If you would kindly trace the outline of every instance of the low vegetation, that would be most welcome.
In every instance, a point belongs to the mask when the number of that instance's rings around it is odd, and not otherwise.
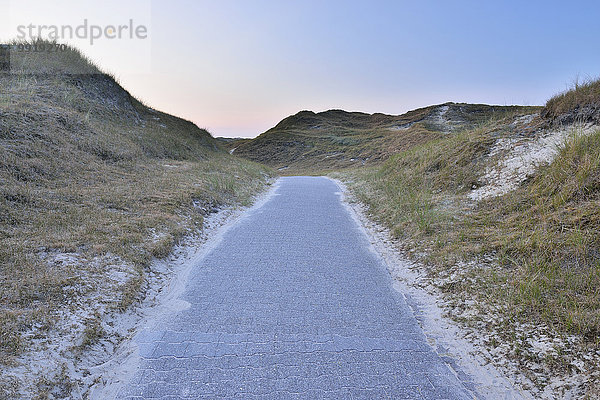
[[[72,47],[63,52],[23,52],[12,43],[11,72],[0,74],[0,370],[18,366],[20,356],[40,345],[48,345],[57,332],[79,337],[73,344],[73,354],[94,344],[104,333],[100,320],[105,315],[125,310],[144,295],[150,262],[155,257],[164,257],[182,236],[202,227],[203,218],[221,206],[247,203],[265,184],[271,172],[265,167],[230,156],[208,133],[189,122],[151,109],[131,96],[111,77],[102,73]],[[0,398],[14,392],[15,378],[2,373]],[[68,322],[63,319],[69,315],[75,317]]]
[[[381,166],[345,174],[359,200],[366,204],[372,216],[391,229],[405,251],[426,263],[429,274],[454,306],[453,314],[456,319],[492,333],[487,344],[494,348],[506,343],[503,355],[515,360],[541,390],[552,381],[551,377],[580,373],[578,393],[593,397],[598,395],[598,376],[590,373],[599,369],[600,329],[600,241],[600,130],[586,135],[574,126],[553,161],[541,167],[515,190],[504,195],[474,202],[466,195],[483,184],[480,179],[489,164],[497,162],[490,151],[500,139],[519,138],[523,140],[544,133],[538,128],[546,122],[537,120],[518,132],[510,119],[494,121],[419,145],[393,156]],[[590,87],[584,86],[581,93],[565,93],[558,98],[587,98]],[[535,341],[541,338],[548,341],[548,350],[536,350]],[[557,107],[557,98],[553,98],[545,108]]]
[[[575,82],[571,89],[555,96],[548,101],[542,113],[544,117],[550,120],[554,123],[566,124],[576,122],[582,123],[589,122],[600,124],[600,79],[583,81],[583,83]]]
[[[462,133],[451,139],[433,142],[394,157],[380,169],[357,173],[356,178],[366,186],[358,185],[360,199],[370,205],[372,213],[392,228],[395,235],[429,251],[430,260],[443,267],[474,256],[496,255],[505,272],[510,271],[512,287],[505,295],[511,297],[512,308],[528,318],[532,316],[562,332],[579,334],[596,341],[600,333],[600,297],[597,290],[600,283],[600,243],[597,233],[600,227],[600,210],[598,206],[600,184],[600,132],[587,136],[575,137],[564,145],[556,159],[516,191],[499,198],[493,198],[474,206],[464,199],[464,194],[477,185],[480,168],[476,160],[481,158],[494,140],[482,130]],[[453,287],[459,291],[468,289],[467,280],[464,287]]]
[[[283,120],[273,128],[252,140],[227,141],[226,145],[238,155],[279,169],[282,174],[317,174],[342,168],[351,168],[379,164],[394,154],[462,129],[475,126],[490,119],[499,119],[516,113],[537,112],[539,107],[496,106],[448,103],[411,111],[399,116],[380,114],[370,114],[334,110],[318,113],[304,111]]]

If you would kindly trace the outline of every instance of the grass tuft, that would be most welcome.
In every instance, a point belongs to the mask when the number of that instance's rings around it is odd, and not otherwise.
[[[552,120],[557,120],[564,124],[575,122],[589,122],[600,123],[600,79],[590,79],[582,83],[576,82],[566,91],[551,98],[546,104],[542,112],[542,117]]]

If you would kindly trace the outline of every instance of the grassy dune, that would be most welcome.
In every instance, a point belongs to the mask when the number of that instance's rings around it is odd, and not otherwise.
[[[342,168],[352,168],[379,164],[395,154],[432,140],[438,139],[451,132],[475,126],[492,118],[497,119],[519,112],[535,112],[539,108],[447,103],[414,110],[399,116],[380,114],[370,114],[332,110],[319,113],[304,111],[283,120],[270,130],[251,140],[228,141],[226,145],[231,149],[235,149],[234,154],[280,169],[282,174],[317,174]]]
[[[75,49],[70,48],[65,52],[18,52],[13,42],[12,73],[0,73],[0,361],[5,367],[17,365],[19,355],[31,349],[32,342],[62,331],[75,332],[78,338],[72,347],[81,349],[93,343],[103,332],[96,328],[103,315],[125,310],[142,296],[149,264],[153,257],[164,257],[182,236],[202,227],[204,216],[224,205],[244,204],[264,186],[270,173],[266,167],[229,156],[208,133],[189,122],[151,109],[131,96],[111,77],[102,73]],[[66,310],[77,314],[79,308],[96,317],[67,326],[62,319]]]
[[[351,187],[359,199],[367,205],[372,216],[391,229],[406,251],[427,262],[429,274],[456,307],[453,312],[456,319],[494,333],[487,343],[493,349],[505,343],[504,355],[518,362],[527,374],[535,369],[542,375],[531,374],[531,378],[541,388],[550,383],[550,377],[575,373],[583,374],[583,393],[592,398],[599,394],[597,377],[589,376],[587,371],[597,371],[600,343],[600,130],[585,135],[574,126],[551,163],[541,167],[515,190],[501,196],[475,202],[466,197],[470,191],[483,185],[480,179],[487,166],[498,161],[489,155],[499,139],[525,140],[538,134],[551,123],[549,114],[575,112],[585,106],[573,99],[584,99],[587,106],[600,103],[600,96],[596,95],[595,103],[589,97],[595,83],[552,98],[542,112],[548,119],[534,122],[529,130],[517,131],[509,119],[486,123],[475,129],[470,129],[419,145],[393,156],[383,166],[351,172]],[[545,353],[537,351],[530,340],[541,336],[550,337],[550,350]],[[593,117],[577,119],[582,122],[594,121]]]
[[[600,124],[600,79],[592,79],[580,83],[578,82],[574,83],[572,88],[551,98],[547,103],[543,111],[543,116],[551,121],[561,123],[570,123],[580,121],[587,121]]]
[[[510,283],[499,296],[509,299],[515,313],[550,324],[562,332],[579,334],[596,341],[600,332],[600,299],[597,289],[600,285],[599,250],[600,210],[598,206],[600,132],[587,136],[577,137],[566,143],[556,160],[516,191],[499,198],[490,199],[473,207],[462,197],[477,181],[476,152],[485,152],[490,140],[476,131],[465,133],[444,143],[435,142],[393,158],[382,169],[358,173],[360,199],[371,205],[371,212],[393,229],[396,236],[406,239],[413,245],[429,250],[431,260],[443,267],[472,256],[495,255],[510,275]],[[469,290],[470,282],[465,281],[448,288],[458,292]]]

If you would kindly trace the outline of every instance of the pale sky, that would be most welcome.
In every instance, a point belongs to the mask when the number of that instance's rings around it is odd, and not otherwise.
[[[116,0],[96,1],[0,0],[0,40],[16,38],[18,25],[79,25],[86,19],[90,25],[106,26],[132,23],[147,26],[148,38],[99,39],[91,46],[88,40],[63,40],[79,47],[104,69],[114,74],[125,88],[152,107],[191,120],[216,136],[254,137],[273,126],[284,117],[304,109],[319,111],[335,108],[356,111],[400,114],[415,108],[449,101],[496,104],[541,104],[575,80],[600,76],[600,1],[351,1],[254,1]]]

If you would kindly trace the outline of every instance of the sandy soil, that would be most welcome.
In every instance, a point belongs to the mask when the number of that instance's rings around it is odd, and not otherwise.
[[[492,159],[497,158],[497,162],[487,168],[481,180],[485,185],[471,191],[467,196],[472,200],[476,201],[505,194],[515,189],[533,173],[541,165],[550,163],[558,153],[561,145],[571,136],[575,134],[584,135],[593,132],[597,127],[590,125],[573,127],[547,132],[535,138],[502,138],[497,140],[488,157]]]
[[[578,339],[571,336],[559,338],[531,324],[519,324],[515,328],[520,337],[527,338],[527,342],[520,345],[532,356],[527,359],[515,358],[509,343],[504,343],[499,332],[489,329],[489,325],[475,316],[477,307],[473,302],[454,302],[437,288],[456,279],[462,279],[463,271],[484,266],[493,266],[494,258],[470,261],[456,266],[443,281],[434,281],[427,273],[427,268],[401,252],[400,242],[392,237],[388,230],[370,219],[364,205],[355,200],[342,183],[338,182],[344,199],[351,212],[364,228],[375,252],[382,257],[398,287],[414,310],[426,334],[440,353],[453,359],[464,371],[473,376],[475,381],[480,382],[478,389],[487,399],[519,399],[581,399],[591,375],[597,377],[600,372],[591,370],[587,362],[600,357],[600,352],[592,349],[584,354],[574,351],[578,346]],[[570,362],[570,370],[562,374],[556,373],[550,374],[538,361],[555,355],[559,352]],[[491,321],[502,321],[503,315],[492,312],[484,318]],[[469,324],[454,322],[459,320],[470,321],[475,320],[481,323]]]
[[[191,269],[209,252],[218,245],[229,228],[239,222],[249,210],[261,207],[277,191],[278,183],[271,185],[270,189],[256,198],[253,205],[249,207],[222,210],[208,217],[202,232],[198,236],[190,237],[180,245],[176,247],[169,258],[162,260],[155,260],[153,269],[160,270],[163,278],[160,282],[154,282],[153,288],[154,292],[152,296],[136,310],[134,319],[124,319],[120,329],[129,332],[127,339],[122,341],[111,356],[99,363],[97,358],[90,360],[90,372],[95,377],[91,383],[87,394],[89,399],[103,400],[116,398],[118,391],[124,383],[127,383],[136,369],[140,360],[137,346],[133,338],[146,327],[153,326],[165,316],[174,312],[187,309],[190,305],[179,298],[185,288]]]
[[[111,302],[105,300],[114,298],[115,289],[130,279],[132,267],[116,256],[110,254],[89,260],[76,253],[41,252],[40,257],[50,265],[59,264],[72,266],[74,271],[91,275],[82,282],[102,282],[88,287],[74,286],[71,290],[90,294],[85,296],[77,296],[83,303],[72,304],[55,317],[63,321],[57,328],[47,332],[40,332],[41,327],[33,326],[29,335],[32,343],[31,350],[22,355],[13,366],[3,367],[0,376],[0,383],[10,398],[33,398],[35,394],[45,392],[49,399],[62,399],[111,398],[95,395],[103,387],[126,376],[132,368],[135,352],[131,345],[131,340],[139,329],[158,314],[180,309],[187,305],[174,300],[182,289],[191,265],[219,238],[223,228],[235,221],[247,208],[239,207],[222,209],[205,217],[203,229],[183,239],[165,259],[153,261],[146,277],[143,301],[121,314],[109,309]],[[91,346],[81,347],[88,321],[97,321],[100,339]],[[260,204],[274,190],[272,189],[257,197],[256,203]],[[96,273],[109,278],[97,280]],[[84,262],[87,268],[77,268]]]
[[[514,377],[499,369],[489,361],[491,357],[486,349],[467,339],[470,332],[459,326],[446,315],[448,305],[427,276],[421,266],[411,261],[398,250],[397,244],[387,229],[369,219],[363,205],[355,201],[342,182],[335,180],[340,188],[340,195],[349,212],[363,229],[372,246],[372,251],[380,257],[390,272],[397,290],[401,293],[412,308],[428,339],[439,355],[451,365],[456,365],[455,371],[463,371],[472,378],[477,390],[486,399],[533,399],[532,395],[517,385]]]

